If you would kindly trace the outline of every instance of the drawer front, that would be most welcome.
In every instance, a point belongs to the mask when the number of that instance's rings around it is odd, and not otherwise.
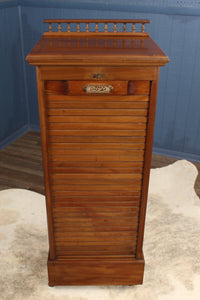
[[[52,202],[52,209],[54,229],[54,240],[57,257],[81,256],[135,256],[136,249],[143,171],[149,103],[149,95],[77,95],[50,93],[46,91],[45,101],[46,107],[48,146],[48,163]],[[82,81],[77,85],[83,87],[86,82]],[[80,94],[75,88],[74,93]]]
[[[149,95],[150,87],[150,82],[145,80],[141,81],[137,80],[138,81],[107,81],[103,80],[99,81],[83,81],[75,80],[77,81],[57,80],[49,80],[45,82],[45,90],[46,94],[65,95],[123,95]]]

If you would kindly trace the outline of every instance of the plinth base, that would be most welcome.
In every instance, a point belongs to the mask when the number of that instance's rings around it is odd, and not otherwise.
[[[143,280],[144,266],[144,259],[138,260],[134,258],[78,258],[69,258],[65,259],[53,260],[48,259],[48,266],[49,286],[62,285],[133,285],[142,284]]]

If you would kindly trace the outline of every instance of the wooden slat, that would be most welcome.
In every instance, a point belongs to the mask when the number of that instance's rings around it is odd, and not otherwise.
[[[129,150],[131,149],[119,150],[112,149],[106,150],[102,149],[98,150],[92,149],[69,149],[53,149],[49,148],[49,151],[48,151],[50,155],[97,155],[101,156],[112,155],[127,155],[132,156],[132,155],[140,157],[143,157],[144,153],[144,150]]]
[[[64,237],[67,241],[68,238],[71,238],[75,240],[76,238],[85,237],[94,239],[95,238],[114,238],[116,239],[120,237],[128,237],[132,238],[136,236],[137,232],[133,231],[134,232],[128,231],[121,231],[120,234],[116,231],[106,231],[108,232],[100,231],[94,231],[76,232],[72,232],[68,231],[70,232],[65,232]],[[55,231],[55,235],[57,240],[62,240],[63,238],[63,233],[60,231]]]
[[[130,102],[126,101],[127,102],[121,102],[117,99],[115,97],[116,101],[117,102],[114,102],[102,100],[102,102],[97,102],[96,100],[90,101],[86,100],[86,102],[77,101],[73,101],[73,97],[70,101],[60,101],[62,100],[47,101],[46,106],[49,109],[76,109],[147,109],[149,105],[148,101],[143,101],[139,102],[139,101]]]
[[[60,246],[56,245],[56,251],[57,255],[71,256],[72,254],[75,255],[83,255],[90,256],[91,254],[96,255],[104,253],[104,255],[112,255],[117,253],[122,255],[125,254],[131,254],[135,252],[136,246],[136,244],[128,245],[124,244],[126,245],[90,245],[89,250],[87,246],[83,245],[79,245],[79,247],[71,245],[64,246]]]
[[[63,173],[66,167],[67,168],[71,168],[71,170],[77,170],[77,171],[74,172],[77,173],[78,170],[78,169],[85,168],[93,168],[97,169],[98,168],[102,168],[107,169],[112,168],[111,170],[113,170],[114,167],[116,169],[130,168],[132,169],[131,173],[137,173],[142,171],[143,167],[143,162],[136,161],[136,162],[91,162],[88,165],[88,162],[79,162],[78,167],[76,162],[72,162],[70,161],[68,162],[49,162],[49,167],[52,168],[57,168]],[[66,173],[68,173],[69,172],[64,172]],[[113,173],[115,173],[114,170]],[[72,172],[73,173],[72,171],[70,173]]]
[[[119,179],[115,180],[105,179],[101,180],[101,179],[94,180],[94,179],[85,180],[73,179],[62,179],[56,180],[51,179],[51,182],[54,186],[59,185],[80,185],[80,186],[85,185],[119,185],[117,184],[129,185],[133,186],[134,185],[141,185],[142,180],[126,180],[128,179],[123,180]]]
[[[137,183],[139,184],[133,185],[92,185],[59,185],[51,184],[51,190],[54,191],[58,191],[60,192],[65,191],[69,192],[70,191],[86,191],[86,192],[102,190],[100,191],[140,191],[141,189],[141,184]]]
[[[94,223],[82,223],[84,224],[79,223],[78,222],[76,226],[73,222],[71,225],[68,221],[66,224],[60,223],[55,223],[54,226],[54,231],[56,232],[60,232],[65,234],[67,233],[76,234],[80,234],[80,232],[106,232],[116,232],[121,231],[119,232],[128,231],[137,231],[138,226],[138,222],[132,223],[120,223],[119,225],[117,221],[115,224],[111,223],[106,223],[106,225],[103,223],[99,223],[97,219],[97,223],[95,226]]]
[[[52,191],[52,196],[54,197],[58,197],[77,196],[135,196],[140,197],[141,193],[141,191],[134,191],[136,190],[129,191],[125,190],[125,191],[120,190],[116,191],[111,190],[109,191],[101,190],[83,191],[73,191],[70,190],[66,191]]]
[[[118,227],[120,226],[120,228],[126,226],[134,226],[134,228],[139,225],[138,224],[138,217],[133,217],[129,218],[125,217],[127,218],[121,218],[116,220],[115,218],[109,219],[111,218],[95,218],[97,219],[91,218],[72,218],[62,221],[64,220],[55,220],[54,223],[54,228],[60,228],[66,229],[66,230],[70,228],[79,229],[81,232],[81,228],[85,228],[84,229],[89,231],[93,231],[99,228],[103,231],[106,227],[107,228],[112,231],[113,231]]]
[[[112,226],[104,226],[102,225],[93,227],[85,226],[80,226],[82,225],[76,226],[69,226],[69,225],[64,227],[64,226],[56,224],[58,226],[54,226],[54,232],[57,234],[63,234],[78,235],[83,234],[81,233],[87,234],[95,232],[98,234],[98,232],[110,233],[110,232],[114,233],[121,234],[121,232],[136,232],[138,227],[138,224],[136,224],[120,225],[116,224]]]
[[[58,135],[68,135],[72,136],[77,134],[75,130],[79,130],[80,134],[78,135],[84,135],[84,130],[88,130],[87,136],[88,135],[93,135],[95,129],[97,133],[98,135],[98,130],[100,131],[104,130],[101,135],[109,135],[109,131],[107,134],[105,130],[130,130],[134,131],[139,130],[136,132],[132,132],[132,136],[136,135],[140,136],[139,132],[140,134],[141,132],[141,136],[146,135],[146,123],[136,123],[132,122],[126,123],[96,123],[96,121],[93,123],[60,123],[62,122],[55,123],[51,123],[53,122],[48,123],[49,135],[56,135],[57,130],[61,130],[60,134]],[[124,131],[122,135],[126,136],[125,132]],[[72,131],[68,132],[70,131],[68,130],[74,130]]]
[[[120,213],[112,215],[112,213],[108,213],[106,214],[108,215],[95,213],[95,215],[91,214],[90,217],[86,215],[77,214],[77,215],[73,214],[70,216],[66,217],[66,214],[61,217],[57,217],[56,219],[56,215],[59,216],[59,214],[54,214],[54,226],[58,228],[62,228],[60,227],[66,228],[74,226],[81,228],[82,226],[85,227],[90,227],[90,230],[95,230],[95,226],[96,227],[100,228],[102,225],[106,227],[110,227],[114,232],[114,229],[117,224],[121,226],[132,225],[136,226],[134,225],[138,224],[138,212],[135,214],[127,213],[122,216],[122,212],[120,216]]]
[[[110,167],[112,168],[96,167],[92,168],[88,167],[88,162],[86,167],[82,168],[72,167],[66,168],[68,167],[50,167],[49,173],[50,171],[51,175],[53,173],[66,173],[75,174],[79,173],[90,174],[108,174],[112,173],[116,174],[133,173],[142,173],[143,171],[143,169],[133,168],[132,167],[128,168],[124,168]],[[80,163],[82,163],[81,161]]]
[[[116,220],[115,219],[108,222],[105,218],[104,220],[100,219],[93,220],[93,221],[85,219],[84,222],[80,222],[74,223],[76,222],[70,222],[66,220],[65,223],[61,222],[54,222],[54,231],[57,232],[63,232],[63,234],[67,234],[68,232],[80,234],[78,233],[83,232],[97,232],[101,231],[106,232],[115,232],[130,231],[137,232],[138,226],[138,218],[137,220],[136,218],[131,221],[130,219],[126,219],[122,222],[116,222]]]
[[[136,102],[140,103],[145,102],[149,102],[149,96],[141,95],[136,95],[116,96],[108,95],[110,96],[104,95],[91,95],[93,96],[87,95],[76,95],[72,96],[64,95],[53,95],[47,94],[49,95],[45,95],[46,103],[47,106],[50,105],[50,102],[53,101],[57,102],[60,101],[67,104],[67,102],[75,102],[92,103],[90,104],[99,102],[101,105],[101,103],[118,102],[123,102],[121,103],[127,102],[131,103]]]
[[[146,130],[138,130],[133,128],[133,130],[92,130],[94,129],[88,130],[67,130],[69,129],[63,130],[52,130],[54,129],[48,130],[48,135],[51,136],[85,136],[94,137],[99,136],[103,137],[104,136],[108,136],[111,138],[113,137],[111,136],[122,137],[129,137],[138,136],[143,137],[141,136],[146,136]],[[53,125],[56,126],[56,124]]]
[[[130,108],[124,109],[125,108],[117,109],[91,109],[93,108],[85,109],[87,108],[79,109],[72,109],[50,108],[52,109],[47,109],[46,112],[48,116],[114,116],[147,116],[148,112],[148,110],[146,109],[128,109]]]
[[[129,206],[123,206],[123,204],[119,204],[116,206],[105,206],[105,208],[102,202],[102,205],[92,207],[90,202],[90,206],[88,205],[81,204],[74,207],[69,205],[68,206],[54,207],[53,208],[53,213],[72,213],[87,212],[91,213],[100,212],[138,212],[139,208],[139,206],[134,206],[129,203]]]
[[[68,213],[66,209],[70,207],[57,207],[55,208],[60,209],[65,208],[63,215],[61,211],[57,212],[54,212],[55,216],[62,216],[63,218],[68,217],[76,218],[83,217],[88,218],[90,216],[94,217],[100,213],[102,214],[105,213],[109,213],[114,217],[116,213],[117,213],[120,218],[123,217],[119,214],[122,213],[127,213],[127,216],[133,217],[134,216],[138,216],[139,214],[139,206],[130,206],[130,204],[126,206],[120,205],[118,202],[118,206],[105,206],[105,209],[100,206],[94,206],[94,210],[90,210],[90,208],[82,206],[81,209],[83,210],[80,210],[78,206],[74,207],[72,206]],[[64,227],[67,231],[69,226],[71,229],[71,227],[68,222],[68,225],[63,224],[63,229],[64,231]],[[85,219],[86,223],[89,220]],[[112,221],[112,219],[110,219],[110,224]],[[60,231],[62,231],[62,229],[60,226]],[[137,224],[137,221],[133,222]],[[94,229],[91,228],[92,232]],[[87,212],[90,211],[90,214]],[[115,231],[114,228],[113,231]],[[98,228],[98,223],[97,226]],[[112,224],[115,225],[117,224]]]
[[[124,208],[128,207],[132,207],[132,208],[137,210],[139,206],[139,200],[135,201],[123,201],[123,198],[120,203],[120,201],[114,201],[110,202],[108,198],[107,201],[102,196],[101,200],[103,201],[96,201],[94,197],[92,200],[87,199],[87,201],[85,201],[80,197],[76,197],[76,201],[69,201],[67,198],[62,201],[58,198],[56,200],[54,198],[52,202],[53,204],[53,210],[62,209],[70,209],[74,210],[79,209],[90,209],[92,206],[94,210],[97,209],[104,207],[105,210],[114,209],[118,209],[118,207]]]
[[[69,212],[65,210],[66,211],[59,211],[53,212],[53,217],[55,221],[58,220],[61,222],[62,221],[66,220],[77,219],[78,221],[79,217],[81,220],[85,218],[85,219],[90,220],[98,218],[108,218],[112,220],[112,219],[121,218],[119,219],[127,218],[131,218],[138,217],[138,211],[121,211],[123,212],[115,211],[108,212],[100,211],[94,211],[96,212],[91,211],[71,212]]]
[[[93,116],[83,116],[79,115],[81,116],[49,116],[48,118],[48,122],[63,123],[61,122],[72,123],[117,123],[139,123],[137,122],[145,123],[147,122],[147,118],[146,117],[136,116]],[[92,125],[91,128],[92,130]]]
[[[86,241],[101,241],[103,240],[108,241],[112,239],[113,238],[116,240],[114,241],[119,241],[123,239],[124,237],[124,240],[134,240],[137,234],[137,232],[133,231],[134,232],[128,231],[121,231],[120,234],[117,232],[110,231],[104,232],[95,232],[89,231],[81,233],[82,232],[65,232],[65,234],[64,234],[61,232],[56,232],[55,230],[55,240],[59,242],[60,241],[75,241],[80,242],[85,240]]]
[[[63,237],[57,234],[55,234],[55,242],[58,246],[58,244],[63,245],[81,244],[91,244],[89,245],[96,243],[101,244],[105,242],[106,243],[112,244],[119,243],[134,242],[135,238],[136,237],[132,234],[133,235],[123,235],[122,233],[119,235],[107,236],[99,236],[97,235],[96,237],[85,235],[84,234],[81,236],[74,236],[76,237],[66,235],[66,237]],[[112,237],[115,240],[112,242],[110,241]]]
[[[130,203],[134,203],[133,204],[140,202],[140,197],[134,196],[122,196],[118,195],[114,196],[98,196],[100,195],[92,196],[88,196],[90,195],[84,196],[79,196],[79,197],[71,195],[67,196],[56,196],[56,197],[52,195],[52,202],[54,207],[58,205],[60,205],[62,206],[68,203],[72,205],[77,205],[75,204],[80,203],[80,205],[86,203],[88,203],[88,205],[91,205],[91,203],[94,203],[94,205],[100,205],[97,203],[103,203],[101,204],[105,206],[108,205],[116,205],[120,204],[129,203],[128,205],[130,205]]]
[[[106,174],[91,174],[93,173],[85,174],[72,174],[68,173],[68,174],[57,173],[53,173],[49,176],[54,179],[70,179],[68,180],[75,179],[84,179],[82,180],[91,179],[91,180],[95,179],[100,180],[98,179],[107,180],[111,179],[120,180],[124,180],[126,179],[131,180],[138,179],[142,179],[142,174],[136,174],[132,173],[128,174],[112,174],[114,173]]]
[[[111,137],[113,138],[107,137],[103,137],[99,136],[95,137],[94,136],[88,137],[90,136],[85,137],[77,136],[49,136],[48,139],[49,143],[85,143],[83,144],[88,143],[92,146],[92,143],[101,143],[99,144],[106,143],[122,143],[124,144],[129,143],[127,144],[134,143],[145,143],[146,138],[144,137],[137,136],[133,137]]]
[[[93,245],[97,247],[103,245],[101,246],[124,245],[136,245],[136,243],[135,238],[130,238],[126,239],[120,239],[116,241],[114,239],[112,242],[108,240],[108,241],[103,240],[97,241],[98,240],[93,241],[89,241],[85,240],[81,241],[59,241],[55,240],[55,245],[60,247],[60,248],[64,247],[73,246],[91,246]]]
[[[115,161],[115,162],[119,161],[120,162],[143,162],[143,157],[141,156],[132,156],[124,155],[126,156],[120,155],[111,155],[113,156],[105,155],[107,156],[102,155],[97,156],[90,154],[92,155],[84,155],[86,156],[80,155],[49,155],[49,161],[62,162],[70,161],[77,162],[88,162],[93,161],[104,162],[108,161],[109,162]]]
[[[129,150],[136,149],[144,149],[144,143],[128,143],[124,144],[120,143],[49,143],[49,149],[55,149],[53,150],[60,149],[67,149],[67,150],[71,149],[75,150],[80,149],[80,150],[93,149],[97,149],[95,150],[102,149],[131,149]]]

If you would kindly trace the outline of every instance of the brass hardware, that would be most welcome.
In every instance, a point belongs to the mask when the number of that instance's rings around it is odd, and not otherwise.
[[[83,89],[85,92],[90,93],[108,93],[112,91],[113,89],[114,88],[110,85],[98,84],[89,84],[85,86],[84,85]]]
[[[94,73],[93,72],[92,77],[97,79],[101,79],[105,77],[105,74],[103,73]]]

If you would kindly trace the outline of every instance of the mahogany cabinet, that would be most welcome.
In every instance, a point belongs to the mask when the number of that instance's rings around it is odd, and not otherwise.
[[[159,67],[165,65],[169,59],[144,30],[144,25],[149,20],[44,20],[49,24],[49,28],[26,58],[29,63],[36,66],[39,107],[47,208],[49,243],[48,274],[50,286],[59,285],[126,285],[141,284],[143,280],[144,260],[142,249],[153,137],[159,71]]]

